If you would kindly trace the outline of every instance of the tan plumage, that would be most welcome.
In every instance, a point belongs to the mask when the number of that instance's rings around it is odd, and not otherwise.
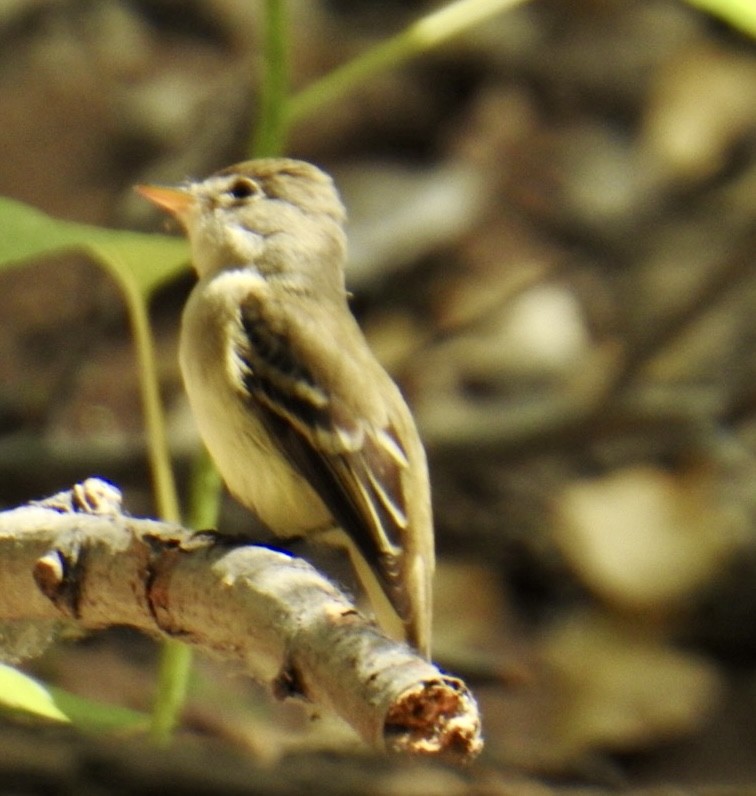
[[[180,351],[182,373],[199,430],[229,490],[278,536],[302,535],[338,526],[370,567],[406,629],[408,640],[427,656],[430,648],[431,593],[434,553],[428,479],[424,452],[410,413],[397,387],[374,357],[348,308],[343,271],[345,258],[344,209],[330,178],[311,164],[287,159],[266,159],[237,164],[204,180],[178,188],[141,187],[139,192],[177,217],[187,230],[199,279],[184,310]],[[364,578],[365,566],[356,567]]]

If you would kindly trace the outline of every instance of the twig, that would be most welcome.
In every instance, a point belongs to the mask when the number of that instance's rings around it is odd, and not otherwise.
[[[86,631],[124,624],[153,635],[174,637],[238,663],[259,680],[272,681],[278,696],[298,696],[335,710],[373,747],[412,754],[445,755],[462,762],[470,761],[482,748],[478,707],[462,680],[446,675],[405,646],[390,640],[362,616],[339,590],[307,563],[281,552],[209,534],[195,534],[176,525],[127,517],[121,511],[119,490],[98,479],[92,479],[40,503],[0,513],[0,621],[47,621],[64,616]]]

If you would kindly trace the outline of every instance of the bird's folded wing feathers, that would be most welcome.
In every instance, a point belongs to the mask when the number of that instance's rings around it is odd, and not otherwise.
[[[374,418],[366,417],[355,404],[346,385],[341,387],[324,366],[318,367],[319,357],[301,355],[301,346],[333,345],[339,352],[339,342],[308,335],[302,327],[281,327],[272,325],[262,302],[252,297],[240,309],[240,334],[235,342],[235,357],[242,371],[240,380],[246,399],[255,403],[255,409],[290,463],[311,485],[332,514],[334,519],[351,538],[379,575],[388,596],[400,616],[405,619],[412,614],[411,595],[406,594],[401,576],[403,541],[409,524],[402,475],[408,464],[407,455],[390,420],[376,423]]]

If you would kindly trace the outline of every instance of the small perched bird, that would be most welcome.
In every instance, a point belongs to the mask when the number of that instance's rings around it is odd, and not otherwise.
[[[338,528],[346,538],[356,570],[374,605],[383,593],[402,622],[409,642],[429,656],[434,545],[426,458],[412,416],[400,392],[370,350],[348,306],[344,277],[346,247],[344,207],[329,175],[304,161],[270,158],[233,165],[203,180],[175,187],[137,186],[139,193],[178,219],[188,234],[194,266],[199,277],[183,313],[179,360],[190,403],[202,438],[231,493],[279,537],[307,536]],[[371,576],[381,585],[371,590]]]

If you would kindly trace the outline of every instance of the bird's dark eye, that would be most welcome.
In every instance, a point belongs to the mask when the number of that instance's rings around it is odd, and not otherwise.
[[[226,192],[235,200],[243,200],[259,193],[260,191],[259,186],[251,179],[244,177],[238,177],[230,186]]]

